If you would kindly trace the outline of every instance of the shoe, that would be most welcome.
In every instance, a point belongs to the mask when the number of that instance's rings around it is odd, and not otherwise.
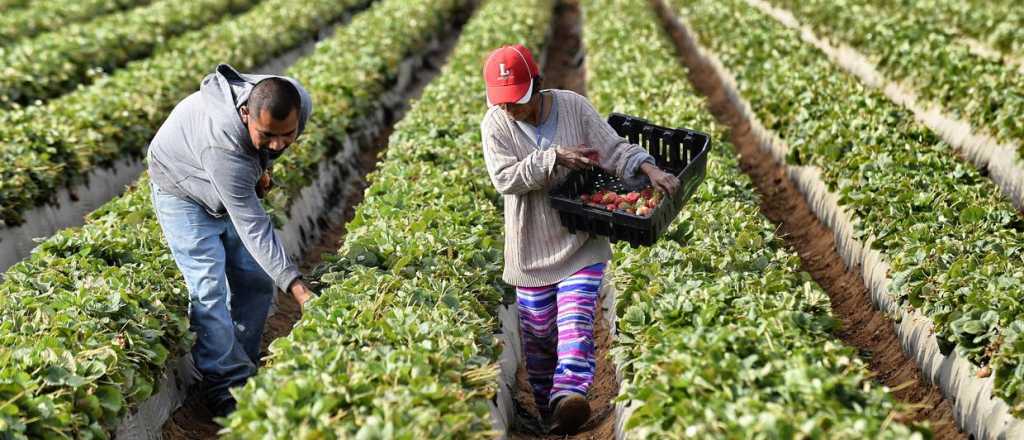
[[[589,420],[591,412],[590,406],[585,397],[579,394],[573,394],[557,399],[554,406],[553,417],[554,424],[553,431],[566,434],[574,434]]]
[[[228,396],[217,399],[212,399],[206,404],[214,417],[226,417],[235,411],[237,403],[233,396],[228,395]]]

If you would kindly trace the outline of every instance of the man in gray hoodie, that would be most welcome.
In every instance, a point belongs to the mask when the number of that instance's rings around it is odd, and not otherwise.
[[[269,172],[273,162],[302,132],[312,110],[311,98],[299,82],[289,77],[242,74],[225,64],[203,79],[199,91],[188,96],[175,107],[150,144],[148,158],[152,195],[156,214],[174,258],[185,279],[189,294],[191,330],[198,334],[192,353],[197,369],[202,375],[207,405],[219,416],[233,411],[235,402],[228,389],[242,384],[257,371],[263,327],[276,287],[291,293],[303,305],[313,294],[287,253],[259,199],[272,185]]]

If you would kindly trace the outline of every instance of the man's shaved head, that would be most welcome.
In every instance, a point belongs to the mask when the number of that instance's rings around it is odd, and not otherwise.
[[[252,116],[258,118],[263,111],[268,110],[274,120],[286,120],[292,111],[298,111],[301,104],[300,94],[293,84],[282,78],[271,77],[258,82],[250,93],[247,104],[249,110]]]
[[[268,78],[258,82],[250,93],[247,103],[241,108],[240,113],[243,121],[247,126],[253,145],[258,149],[267,149],[273,158],[283,153],[286,148],[294,142],[298,135],[301,108],[301,97],[296,87],[287,80],[279,78]]]

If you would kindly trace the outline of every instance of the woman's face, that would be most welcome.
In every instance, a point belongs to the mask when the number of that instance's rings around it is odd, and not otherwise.
[[[499,104],[500,107],[512,118],[517,121],[527,121],[532,117],[535,110],[537,99],[537,94],[534,95],[528,102],[523,104],[510,103],[506,104]]]

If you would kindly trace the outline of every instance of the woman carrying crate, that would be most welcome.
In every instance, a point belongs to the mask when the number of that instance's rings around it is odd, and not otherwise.
[[[504,197],[505,239],[504,281],[516,287],[520,324],[527,369],[537,407],[556,432],[573,433],[589,420],[590,409],[586,396],[596,370],[593,324],[599,289],[612,251],[607,238],[586,233],[572,234],[560,224],[558,213],[550,207],[547,191],[573,171],[597,165],[620,178],[630,178],[642,171],[656,188],[666,193],[674,193],[679,187],[678,178],[655,167],[654,159],[641,147],[630,144],[612,129],[585,98],[571,91],[559,90],[541,90],[539,69],[527,48],[518,45],[499,48],[490,54],[484,66],[488,110],[481,124],[485,162],[493,184]]]

